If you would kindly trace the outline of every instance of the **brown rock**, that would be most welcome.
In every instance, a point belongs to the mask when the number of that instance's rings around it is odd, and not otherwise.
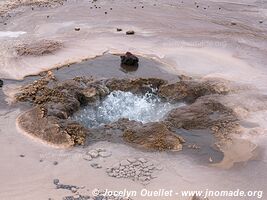
[[[121,57],[121,65],[133,66],[137,66],[139,61],[138,57],[134,55],[130,52],[126,52],[124,56],[123,54]]]
[[[134,32],[136,31],[130,30],[126,32],[126,35],[134,35],[136,33]]]
[[[182,100],[187,101],[191,103],[195,101],[198,98],[202,96],[214,94],[222,94],[224,95],[230,92],[230,89],[226,86],[225,82],[216,80],[196,81],[195,81],[188,79],[182,78],[184,79],[180,81],[172,84],[167,84],[161,85],[158,92],[161,97],[165,98],[170,101],[177,101]]]
[[[169,113],[166,119],[170,123],[177,128],[183,128],[188,130],[193,129],[211,129],[216,135],[216,136],[220,137],[224,134],[228,134],[231,129],[235,129],[237,125],[238,119],[234,113],[231,109],[225,106],[219,101],[212,97],[206,96],[208,97],[203,97],[199,98],[196,102],[191,105],[174,109]]]
[[[152,90],[150,89],[153,88],[159,88],[159,87],[167,82],[161,79],[153,78],[140,78],[136,79],[111,79],[106,82],[107,89],[108,87],[110,91],[118,90],[125,91],[129,91],[135,93],[145,93]]]
[[[123,134],[123,139],[127,142],[149,150],[157,150],[161,151],[166,150],[171,150],[178,151],[182,150],[182,143],[184,143],[185,142],[183,138],[179,136],[175,133],[169,130],[169,129],[164,123],[158,122],[153,123],[141,124],[139,126],[127,127]]]

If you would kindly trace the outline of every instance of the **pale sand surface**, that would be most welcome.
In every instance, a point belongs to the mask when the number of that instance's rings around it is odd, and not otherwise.
[[[239,189],[250,190],[262,190],[266,193],[267,166],[266,147],[266,132],[267,124],[266,99],[256,98],[260,94],[267,94],[267,77],[266,64],[267,44],[266,1],[200,1],[198,10],[194,5],[194,1],[186,1],[182,3],[175,1],[144,1],[142,10],[140,4],[130,1],[114,1],[102,1],[96,4],[101,5],[101,9],[90,9],[91,4],[87,1],[71,1],[60,7],[54,8],[36,8],[33,12],[30,8],[9,19],[6,26],[1,24],[0,51],[0,78],[20,79],[28,75],[37,74],[41,71],[73,62],[80,61],[85,58],[91,58],[106,52],[113,53],[120,53],[128,51],[158,60],[167,65],[166,70],[173,73],[185,73],[192,76],[215,77],[220,77],[242,84],[246,84],[249,89],[241,94],[226,97],[225,103],[230,106],[235,107],[239,115],[243,117],[248,121],[256,123],[257,127],[249,128],[245,127],[242,134],[243,142],[238,138],[235,142],[240,143],[235,146],[224,147],[228,152],[229,156],[224,161],[224,166],[232,166],[233,160],[241,162],[233,168],[228,170],[206,166],[196,163],[192,157],[183,155],[172,155],[165,153],[145,153],[123,145],[113,144],[105,142],[94,144],[111,150],[113,155],[102,164],[107,167],[117,161],[131,156],[146,157],[161,163],[164,167],[158,178],[154,180],[146,187],[150,189],[174,189],[178,192],[183,189],[198,190],[204,189],[227,190]],[[65,150],[56,149],[42,145],[20,134],[15,125],[19,110],[10,110],[1,105],[0,124],[0,150],[0,199],[19,199],[60,199],[71,192],[56,190],[52,182],[54,178],[59,178],[63,183],[86,186],[90,191],[95,188],[121,189],[125,188],[140,190],[143,186],[130,180],[109,178],[103,169],[97,170],[92,168],[89,163],[81,158],[81,149]],[[63,42],[64,48],[51,55],[18,57],[15,52],[14,46],[30,40],[40,40],[49,39]],[[258,156],[251,155],[251,149],[255,148],[248,140],[258,145]],[[133,36],[126,36],[124,32],[132,29],[137,33]],[[4,89],[6,93],[10,93],[8,84]],[[252,162],[243,162],[249,157],[253,158]],[[74,31],[75,26],[82,29],[78,32]],[[123,32],[117,32],[115,28],[122,28]],[[53,165],[53,161],[58,161],[59,165]],[[266,20],[261,25],[258,20]],[[25,154],[24,158],[20,158],[19,154]],[[40,158],[45,161],[39,163]],[[237,25],[230,24],[235,21]],[[224,198],[210,198],[214,199],[226,199]],[[137,5],[137,9],[132,8]]]
[[[254,161],[246,164],[242,164],[231,170],[224,170],[198,164],[192,157],[180,154],[172,155],[165,153],[149,153],[140,151],[124,145],[100,142],[88,147],[89,149],[102,148],[112,151],[112,157],[105,159],[99,158],[95,161],[105,167],[110,167],[118,161],[131,157],[143,157],[153,161],[159,163],[163,166],[163,170],[158,174],[158,178],[152,180],[150,184],[144,187],[139,183],[124,179],[115,179],[107,176],[104,169],[95,169],[90,166],[90,162],[83,160],[82,156],[85,149],[76,148],[71,150],[54,149],[38,143],[18,133],[14,125],[19,110],[14,110],[10,113],[5,115],[1,121],[1,127],[6,127],[1,129],[1,168],[0,175],[2,180],[1,187],[1,199],[47,199],[52,196],[55,199],[60,199],[64,196],[71,195],[69,191],[56,190],[52,182],[54,178],[59,178],[62,183],[82,186],[86,186],[90,191],[85,194],[89,194],[94,188],[116,190],[121,190],[125,188],[139,191],[144,188],[152,190],[163,189],[172,189],[178,192],[181,190],[199,190],[203,189],[216,190],[220,189],[227,190],[239,189],[248,190],[265,190],[265,185],[266,175],[263,173],[267,165],[260,161]],[[58,162],[58,165],[53,165],[54,160]],[[148,199],[146,198],[136,197],[135,199]],[[155,197],[151,199],[164,199]],[[257,171],[252,170],[257,166]],[[167,199],[178,199],[176,197]],[[21,158],[21,154],[26,156]],[[43,162],[38,161],[42,158]],[[223,198],[213,198],[216,199],[225,199]],[[4,114],[3,110],[0,115]],[[262,158],[266,160],[266,156]]]

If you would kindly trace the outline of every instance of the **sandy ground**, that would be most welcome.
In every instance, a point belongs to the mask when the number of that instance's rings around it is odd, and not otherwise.
[[[90,9],[93,5],[90,1],[68,1],[63,6],[52,8],[37,8],[33,10],[29,7],[19,8],[17,12],[12,11],[10,19],[6,21],[6,25],[0,23],[0,77],[7,79],[21,79],[28,75],[37,74],[41,71],[73,62],[78,62],[85,58],[91,58],[104,53],[119,53],[127,51],[159,60],[167,65],[166,70],[173,73],[183,73],[197,77],[221,77],[243,85],[247,85],[248,90],[240,95],[234,95],[225,99],[226,104],[237,108],[239,114],[246,117],[246,121],[256,123],[256,127],[244,127],[242,138],[258,145],[258,156],[252,161],[239,163],[233,168],[228,170],[202,165],[185,155],[171,155],[164,153],[144,153],[126,146],[107,143],[99,143],[94,145],[110,149],[113,154],[109,159],[99,161],[103,166],[107,167],[117,161],[129,156],[146,157],[162,164],[165,169],[145,188],[154,189],[173,189],[178,192],[183,189],[198,190],[204,189],[227,190],[241,189],[246,190],[266,190],[267,167],[266,142],[267,115],[265,98],[256,98],[267,93],[267,73],[266,69],[267,37],[267,1],[200,1],[197,8],[193,1],[155,1],[149,0],[137,3],[130,1],[100,1],[95,4],[102,8]],[[82,149],[64,150],[54,149],[40,144],[20,134],[15,126],[15,120],[20,111],[15,109],[11,110],[1,105],[0,126],[0,144],[1,148],[0,157],[1,164],[0,169],[0,199],[60,199],[70,193],[54,189],[53,178],[59,178],[63,183],[82,185],[86,186],[90,191],[96,188],[121,189],[126,188],[134,190],[139,190],[145,187],[130,180],[114,179],[107,176],[103,169],[97,170],[92,168],[89,163],[81,158]],[[17,45],[30,41],[36,41],[46,39],[62,42],[64,47],[50,55],[36,56],[18,56],[15,50]],[[133,30],[137,33],[132,36],[125,36],[126,30]],[[246,151],[248,143],[244,140],[240,146]],[[223,162],[231,164],[231,157]],[[115,28],[122,28],[123,32],[117,32]],[[244,161],[244,157],[240,154],[239,161]],[[74,27],[79,27],[81,31],[75,31]],[[5,86],[4,90],[8,92],[9,86]],[[235,199],[254,199],[249,197]],[[227,199],[218,197],[210,199]],[[60,164],[54,165],[54,160]],[[22,153],[26,157],[19,157]],[[232,148],[229,152],[236,151]],[[251,152],[245,152],[246,156]],[[169,199],[177,199],[176,196]],[[43,158],[43,162],[38,161]]]

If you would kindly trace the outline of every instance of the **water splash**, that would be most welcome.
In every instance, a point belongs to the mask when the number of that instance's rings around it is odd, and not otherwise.
[[[180,103],[172,104],[168,102],[162,102],[160,98],[156,95],[152,93],[147,93],[141,96],[136,95],[130,92],[113,91],[101,102],[95,106],[88,106],[73,115],[73,119],[83,124],[88,127],[96,127],[113,122],[117,121],[121,118],[127,118],[131,120],[139,121],[143,123],[159,121],[171,110],[178,107],[186,105],[184,103]]]

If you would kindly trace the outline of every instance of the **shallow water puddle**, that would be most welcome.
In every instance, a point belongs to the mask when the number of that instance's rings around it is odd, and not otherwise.
[[[178,79],[177,75],[171,74],[164,70],[165,66],[157,61],[139,56],[139,66],[129,67],[121,66],[120,61],[121,61],[119,56],[110,54],[106,54],[92,59],[86,60],[80,63],[76,63],[53,71],[55,75],[59,80],[63,80],[72,78],[78,76],[93,76],[99,78],[131,78],[142,77],[146,78],[155,77],[163,79],[170,81],[177,81]]]
[[[183,153],[187,154],[191,154],[195,157],[196,155],[196,159],[202,162],[206,163],[208,162],[217,163],[223,160],[224,154],[215,147],[215,139],[212,133],[208,130],[193,130],[177,129],[176,132],[185,139],[186,143],[183,147]]]

